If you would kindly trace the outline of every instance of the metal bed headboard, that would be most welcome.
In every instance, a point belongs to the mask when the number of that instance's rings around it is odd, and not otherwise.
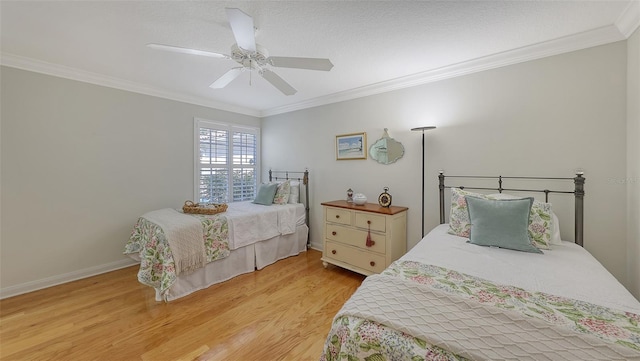
[[[454,186],[457,188],[463,189],[484,190],[497,191],[500,193],[507,191],[538,193],[545,193],[545,202],[548,202],[549,193],[555,193],[574,194],[575,212],[575,219],[574,224],[575,238],[574,242],[583,247],[584,235],[583,231],[584,225],[584,197],[585,193],[584,188],[585,179],[582,172],[577,172],[576,177],[570,178],[538,177],[515,177],[493,176],[445,176],[448,178],[494,179],[498,180],[498,188],[482,187],[474,187]],[[573,180],[574,184],[574,191],[561,191],[545,189],[531,189],[509,188],[503,188],[503,179],[536,180]],[[438,176],[439,182],[440,221],[440,224],[445,223],[445,216],[444,189],[454,187],[445,185],[445,177],[444,172],[440,171]]]
[[[308,228],[310,228],[309,213],[310,208],[309,203],[309,193],[308,189],[309,179],[309,171],[306,167],[304,171],[271,170],[270,168],[269,173],[269,182],[281,180],[296,180],[301,182],[305,187],[305,222]],[[310,245],[310,239],[308,236],[307,247],[311,246]]]

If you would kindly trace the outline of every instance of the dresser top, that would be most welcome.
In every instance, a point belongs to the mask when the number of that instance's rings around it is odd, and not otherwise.
[[[321,205],[348,209],[375,213],[391,215],[403,212],[409,209],[407,207],[393,206],[387,207],[382,207],[378,204],[370,203],[366,203],[363,205],[356,205],[353,203],[349,203],[344,200],[337,200],[335,201],[325,202],[321,203]]]

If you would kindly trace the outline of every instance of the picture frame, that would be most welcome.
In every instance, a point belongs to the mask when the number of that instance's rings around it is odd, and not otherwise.
[[[361,133],[356,133],[337,135],[336,138],[336,160],[349,160],[366,159],[367,155],[366,132],[359,132]]]

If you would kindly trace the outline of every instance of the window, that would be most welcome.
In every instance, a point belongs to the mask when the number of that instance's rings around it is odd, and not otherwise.
[[[212,122],[199,119],[195,119],[195,139],[196,149],[195,159],[196,199],[200,202],[224,203],[247,200],[252,200],[256,197],[259,172],[259,128],[247,127]]]

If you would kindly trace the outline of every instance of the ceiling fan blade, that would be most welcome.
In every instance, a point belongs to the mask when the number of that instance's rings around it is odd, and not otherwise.
[[[332,69],[333,65],[329,59],[315,58],[287,57],[269,57],[269,62],[272,66],[277,67],[296,68],[314,70],[328,71]]]
[[[168,51],[187,54],[204,56],[216,58],[229,58],[229,56],[224,54],[217,53],[199,50],[174,46],[159,44],[151,43],[146,45],[153,49]]]
[[[288,96],[294,94],[298,91],[294,88],[279,76],[275,73],[267,69],[265,69],[261,72],[261,76],[265,79],[284,94]]]
[[[255,32],[253,18],[245,13],[241,10],[236,8],[226,8],[228,19],[238,46],[242,49],[254,52],[256,51]]]
[[[210,88],[217,89],[223,88],[236,78],[244,71],[244,67],[237,67],[231,69],[224,74],[213,83],[210,86]]]

